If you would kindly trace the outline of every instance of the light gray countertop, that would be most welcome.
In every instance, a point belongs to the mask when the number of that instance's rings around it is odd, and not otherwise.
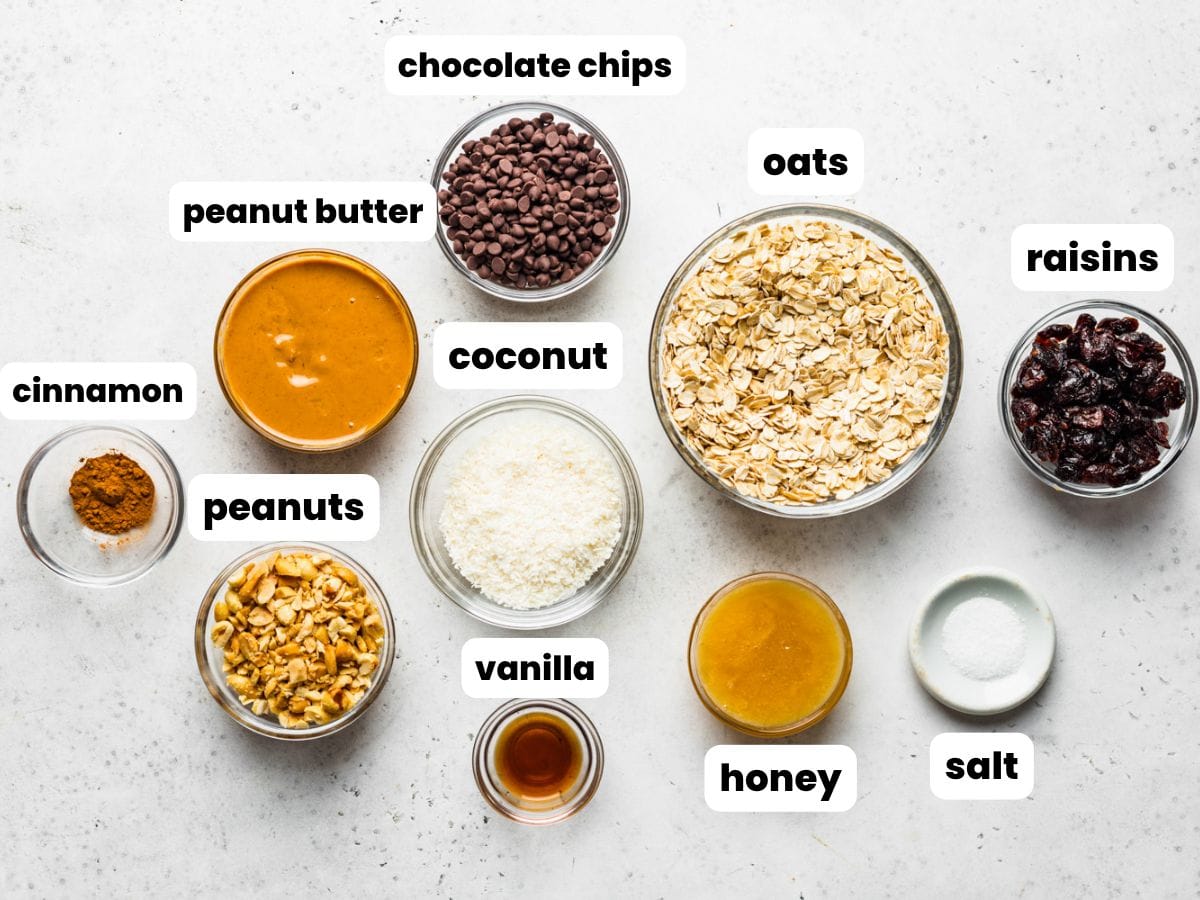
[[[0,11],[0,325],[5,359],[187,360],[200,372],[200,409],[190,422],[146,424],[188,477],[219,471],[368,471],[383,486],[383,529],[373,543],[346,547],[380,580],[396,612],[400,654],[385,695],[359,725],[325,741],[288,747],[244,732],[218,709],[200,682],[192,652],[192,620],[206,585],[242,547],[197,543],[186,535],[152,575],[127,588],[93,592],[58,580],[25,550],[12,513],[20,468],[57,423],[0,423],[0,686],[0,892],[7,894],[420,895],[775,896],[1189,894],[1198,882],[1200,784],[1193,765],[1200,727],[1196,698],[1198,449],[1155,486],[1121,502],[1087,502],[1053,494],[1026,473],[1003,437],[995,405],[997,373],[1013,341],[1040,313],[1078,296],[1021,294],[1009,280],[1009,235],[1022,222],[1162,222],[1174,230],[1178,260],[1172,289],[1124,298],[1161,314],[1195,353],[1200,344],[1197,280],[1197,8],[1190,4],[1085,3],[615,4],[540,12],[385,3],[92,4],[67,11],[33,0]],[[423,180],[446,137],[490,99],[391,97],[382,86],[382,44],[391,33],[484,32],[677,33],[688,43],[689,84],[678,97],[565,99],[609,133],[631,174],[632,217],[624,247],[596,283],[554,308],[524,309],[490,300],[463,282],[433,244],[339,245],[381,267],[409,298],[425,343],[441,320],[612,320],[626,336],[626,375],[617,390],[570,395],[614,428],[638,464],[646,497],[645,539],[628,577],[604,606],[560,633],[603,637],[612,652],[612,686],[604,699],[582,702],[606,741],[607,767],[598,797],[582,815],[554,829],[524,829],[496,817],[478,795],[469,767],[473,733],[496,704],[462,696],[457,665],[464,640],[491,633],[432,590],[414,558],[407,525],[407,489],[424,446],[453,416],[491,395],[443,392],[423,367],[411,399],[383,434],[359,449],[318,460],[269,449],[228,410],[212,374],[210,337],[219,306],[242,274],[281,245],[175,243],[167,233],[166,192],[178,180]],[[678,262],[721,222],[773,201],[748,191],[744,142],[756,127],[854,126],[866,137],[867,182],[849,204],[892,225],[926,254],[954,298],[964,334],[965,388],[949,435],[928,467],[895,497],[849,517],[801,525],[767,518],[722,499],[676,458],[653,412],[644,360],[653,305]],[[732,577],[770,567],[811,577],[840,603],[856,639],[855,669],[842,705],[804,741],[847,744],[858,753],[860,800],[849,813],[822,816],[713,814],[702,800],[702,759],[709,745],[734,740],[695,699],[684,662],[688,630],[702,600]],[[1026,706],[995,721],[974,722],[943,709],[920,689],[906,658],[907,625],[918,600],[955,572],[976,565],[1009,569],[1049,599],[1060,629],[1056,663],[1046,687]],[[1037,788],[1025,802],[958,803],[935,800],[928,787],[927,744],[937,733],[976,728],[1025,731],[1037,747]]]

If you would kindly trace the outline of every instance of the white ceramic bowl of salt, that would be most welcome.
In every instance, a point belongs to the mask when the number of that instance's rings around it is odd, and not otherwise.
[[[1046,680],[1053,661],[1055,646],[1055,624],[1049,607],[1015,578],[1000,571],[975,571],[955,577],[923,603],[913,620],[908,648],[913,668],[925,689],[941,703],[959,712],[981,716],[1001,714],[1017,707],[1034,695]]]

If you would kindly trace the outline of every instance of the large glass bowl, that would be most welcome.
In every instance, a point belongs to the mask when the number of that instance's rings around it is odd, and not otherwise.
[[[363,716],[381,692],[392,670],[396,647],[394,619],[385,595],[366,569],[347,555],[331,547],[318,543],[302,544],[265,544],[241,555],[220,572],[209,587],[200,606],[195,623],[194,648],[199,671],[207,689],[223,710],[242,726],[255,733],[276,739],[299,741],[316,739],[342,730]],[[227,581],[245,565],[275,553],[291,553],[328,554],[335,561],[356,573],[383,621],[385,632],[379,652],[379,663],[363,696],[343,714],[326,723],[306,728],[287,728],[271,715],[255,715],[228,684],[222,667],[224,651],[213,642],[210,635],[215,623],[214,602],[224,595]]]
[[[1028,470],[1043,483],[1059,491],[1081,497],[1106,498],[1125,496],[1146,487],[1162,477],[1180,456],[1194,429],[1197,412],[1197,376],[1190,357],[1175,333],[1159,319],[1147,311],[1119,301],[1091,299],[1071,303],[1048,313],[1033,324],[1020,338],[1009,353],[999,384],[999,409],[1003,428],[1017,454]],[[1089,313],[1096,318],[1132,316],[1140,322],[1140,330],[1164,345],[1165,371],[1176,375],[1183,381],[1186,394],[1184,405],[1167,416],[1169,448],[1162,455],[1159,462],[1136,482],[1116,487],[1100,484],[1083,484],[1065,481],[1056,475],[1054,466],[1037,458],[1024,446],[1010,411],[1011,391],[1021,364],[1030,352],[1035,335],[1049,325],[1060,322],[1073,326],[1081,313]]]
[[[927,463],[943,439],[956,408],[962,382],[963,351],[957,318],[946,289],[926,259],[903,237],[879,221],[850,209],[822,204],[786,204],[755,211],[730,222],[708,236],[682,262],[663,291],[654,318],[649,349],[650,385],[659,419],[673,447],[696,474],[727,497],[751,509],[786,518],[803,519],[835,516],[858,510],[882,500],[902,487]],[[719,244],[735,233],[765,223],[827,221],[841,225],[900,255],[941,316],[949,340],[948,367],[941,404],[926,441],[884,479],[844,499],[833,499],[806,505],[777,504],[742,494],[713,474],[673,421],[661,390],[663,331],[680,289]]]
[[[447,597],[475,618],[491,624],[514,629],[543,629],[568,623],[594,609],[616,586],[633,560],[642,532],[643,504],[639,478],[628,454],[615,435],[595,417],[571,403],[546,397],[517,395],[487,402],[463,414],[433,439],[417,469],[410,498],[410,528],[419,561],[432,582]],[[504,607],[485,596],[457,569],[443,539],[439,521],[450,483],[460,459],[488,434],[501,427],[550,420],[574,425],[586,432],[608,453],[621,481],[621,530],[611,555],[581,588],[565,599],[544,607],[529,610]]]
[[[541,288],[521,288],[500,284],[478,277],[455,252],[447,235],[447,226],[438,218],[435,238],[450,263],[476,287],[497,298],[521,302],[542,302],[556,300],[571,294],[596,278],[616,253],[626,232],[629,214],[629,181],[624,167],[611,141],[590,120],[567,108],[546,102],[522,101],[489,108],[468,121],[449,138],[436,159],[431,179],[435,191],[445,188],[442,176],[467,140],[476,139],[490,134],[493,129],[513,118],[531,119],[543,112],[553,113],[556,122],[568,122],[576,132],[589,132],[611,164],[616,181],[620,207],[610,241],[580,275],[570,281]]]

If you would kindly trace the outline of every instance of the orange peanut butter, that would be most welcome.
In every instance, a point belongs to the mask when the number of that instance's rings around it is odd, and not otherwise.
[[[417,365],[417,341],[414,323],[404,298],[385,276],[361,260],[331,251],[306,250],[290,253],[264,263],[246,277],[228,301],[217,330],[216,353],[218,373],[229,402],[245,421],[273,442],[296,449],[323,450],[342,448],[367,438],[389,421],[407,396]]]

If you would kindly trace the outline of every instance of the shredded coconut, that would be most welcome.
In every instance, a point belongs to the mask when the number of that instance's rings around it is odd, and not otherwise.
[[[943,649],[953,665],[962,675],[978,680],[992,680],[1008,676],[1017,670],[1025,656],[1026,640],[1024,624],[1016,613],[1008,604],[990,597],[976,597],[957,605],[948,615],[943,625],[941,636]]]
[[[621,528],[621,483],[616,467],[601,445],[576,426],[538,423],[501,428],[486,437],[462,457],[453,473],[439,520],[442,537],[455,565],[474,587],[497,604],[517,609],[538,609],[566,599],[582,587],[613,553]]]

